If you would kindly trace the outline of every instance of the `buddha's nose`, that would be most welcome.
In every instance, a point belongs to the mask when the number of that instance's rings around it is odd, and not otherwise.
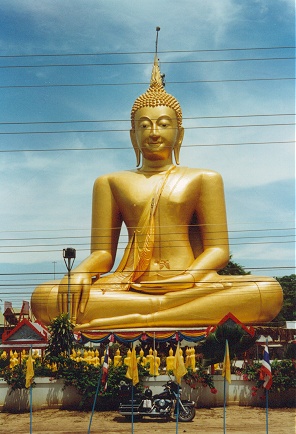
[[[158,132],[157,128],[153,127],[151,130],[150,136],[153,141],[157,141],[160,136]]]
[[[159,138],[159,134],[154,133],[150,135],[150,137],[152,140],[153,141],[157,141]]]

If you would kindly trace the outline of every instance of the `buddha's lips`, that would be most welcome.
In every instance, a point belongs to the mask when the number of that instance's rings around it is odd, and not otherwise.
[[[148,146],[153,148],[157,148],[162,145],[163,142],[148,142],[147,144]]]

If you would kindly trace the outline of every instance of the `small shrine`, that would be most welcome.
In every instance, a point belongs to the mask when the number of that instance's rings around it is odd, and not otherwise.
[[[38,321],[34,322],[31,317],[30,312],[30,307],[28,302],[24,301],[20,312],[16,313],[10,303],[6,302],[5,310],[3,314],[4,318],[4,331],[2,335],[2,342],[0,346],[0,350],[10,351],[11,350],[29,350],[30,348],[34,349],[43,350],[47,347],[49,334],[48,330]]]

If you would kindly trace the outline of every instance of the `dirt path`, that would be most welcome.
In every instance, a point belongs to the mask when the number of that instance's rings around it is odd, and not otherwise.
[[[33,434],[87,434],[91,413],[61,410],[45,410],[33,412]],[[226,423],[227,433],[244,434],[265,434],[266,427],[265,409],[250,407],[231,406],[226,409]],[[218,434],[223,433],[223,408],[214,408],[210,409],[197,409],[195,420],[189,423],[180,423],[178,427],[178,433],[197,434],[195,433]],[[115,433],[127,434],[132,432],[131,424],[115,412],[96,412],[92,418],[91,433],[117,434]],[[269,434],[295,434],[295,409],[269,409]],[[0,432],[16,434],[30,432],[30,413],[16,414],[0,413]],[[165,431],[165,434],[171,434],[176,433],[176,425],[174,421],[168,422],[146,418],[139,422],[135,422],[134,427],[134,434],[150,434]]]

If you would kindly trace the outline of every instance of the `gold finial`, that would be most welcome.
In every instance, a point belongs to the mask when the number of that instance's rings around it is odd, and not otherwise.
[[[149,88],[146,92],[138,97],[135,101],[131,111],[131,118],[132,130],[135,131],[135,120],[134,122],[135,112],[142,107],[155,107],[163,105],[171,108],[175,111],[178,124],[180,128],[182,125],[182,113],[180,105],[176,98],[166,92],[164,88],[164,74],[161,74],[158,62],[157,52],[158,46],[158,33],[161,27],[156,27],[157,34],[156,41],[156,49]]]
[[[156,27],[156,33],[157,31],[156,37],[155,52],[154,63],[151,78],[150,85],[156,84],[160,84],[163,87],[165,87],[165,83],[164,78],[165,78],[165,74],[161,74],[158,62],[158,32],[160,31],[160,27]]]
[[[161,74],[158,62],[158,59],[157,54],[155,54],[153,67],[151,76],[150,85],[151,86],[158,84],[162,86],[163,86],[162,74]]]

